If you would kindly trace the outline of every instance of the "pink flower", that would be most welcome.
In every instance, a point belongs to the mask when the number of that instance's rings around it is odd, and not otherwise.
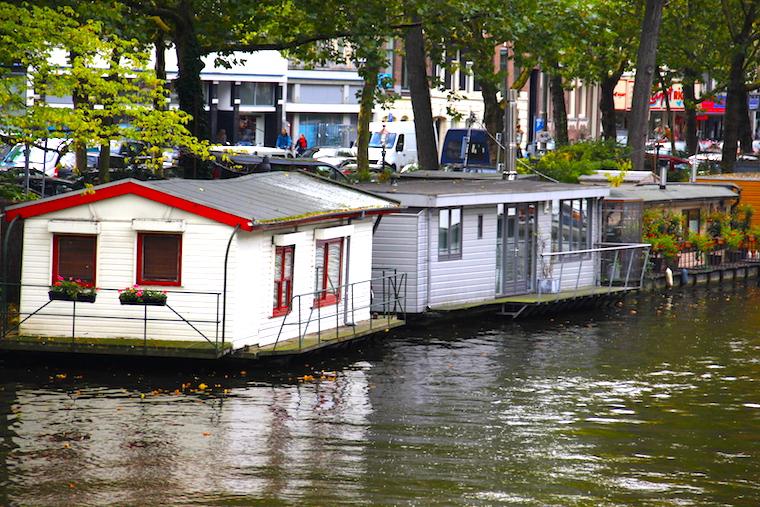
[[[120,289],[118,291],[119,295],[120,294],[124,291]]]
[[[65,279],[62,276],[58,275],[56,276],[56,280],[61,281]]]
[[[162,291],[162,294],[167,295],[167,291]]]
[[[138,297],[142,297],[143,293],[143,291],[138,291],[137,294]]]

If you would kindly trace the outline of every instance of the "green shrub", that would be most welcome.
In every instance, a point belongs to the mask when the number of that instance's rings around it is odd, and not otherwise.
[[[626,168],[627,154],[627,149],[619,146],[613,141],[584,141],[575,144],[564,146],[543,156],[536,164],[536,169],[543,174],[562,182],[577,183],[580,176],[591,174],[599,170],[620,170]]]

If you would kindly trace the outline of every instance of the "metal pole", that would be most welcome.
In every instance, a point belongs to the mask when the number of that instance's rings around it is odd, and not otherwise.
[[[502,170],[503,177],[508,172],[505,167],[509,164],[508,141],[509,110],[508,103],[509,88],[508,53],[508,48],[502,47],[500,50],[500,69],[503,74],[502,95],[504,103],[504,111],[502,137],[501,141],[504,148],[504,166]]]
[[[508,179],[514,179],[516,174],[516,123],[517,111],[516,90],[509,89],[508,92],[508,100],[507,107],[508,113],[507,136],[506,140],[507,152],[507,157],[505,161]]]
[[[29,192],[30,176],[30,143],[26,141],[25,145],[24,156],[25,186],[25,192],[27,193]]]
[[[223,289],[222,323],[222,347],[224,347],[225,342],[226,330],[227,284],[228,260],[232,240],[240,228],[240,224],[236,225],[229,238],[228,243],[226,248],[224,266]]]
[[[48,137],[46,136],[44,140],[44,146],[42,164],[42,177],[41,190],[41,194],[43,198],[45,197],[46,179],[46,164],[48,148]]]

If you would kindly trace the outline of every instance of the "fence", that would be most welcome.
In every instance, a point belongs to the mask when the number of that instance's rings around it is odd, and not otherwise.
[[[72,345],[85,344],[91,347],[120,346],[142,346],[144,350],[156,347],[205,349],[219,355],[225,351],[225,339],[220,330],[222,292],[175,291],[167,290],[167,300],[165,304],[120,303],[119,289],[99,288],[93,301],[62,299],[48,294],[49,285],[20,284],[4,283],[3,287],[22,291],[21,303],[17,310],[7,303],[2,307],[2,340],[19,341],[41,341]],[[189,312],[201,317],[185,318]],[[188,336],[184,339],[177,339],[183,334]],[[71,332],[64,331],[69,325]],[[120,324],[111,326],[112,321]]]
[[[573,297],[585,295],[610,293],[614,291],[638,290],[642,285],[646,266],[648,261],[650,245],[638,243],[632,244],[612,244],[602,243],[597,247],[589,249],[561,252],[541,253],[538,263],[538,274],[537,293],[539,300],[549,298],[561,292]]]
[[[676,258],[670,260],[666,259],[659,253],[652,255],[652,272],[661,274],[667,266],[672,269],[705,270],[715,269],[722,266],[729,267],[749,263],[760,262],[760,253],[753,248],[743,247],[736,249],[729,248],[724,245],[718,245],[709,251],[701,251],[692,245],[681,247]]]
[[[324,292],[318,291],[292,296],[289,305],[290,311],[283,319],[272,349],[276,351],[283,340],[297,340],[296,350],[321,344],[325,341],[357,337],[360,331],[360,322],[365,321],[366,331],[372,331],[374,327],[379,327],[375,320],[384,320],[387,328],[395,320],[406,320],[405,305],[407,282],[406,274],[392,270],[366,280],[330,287],[328,292],[337,295],[338,299],[335,304],[325,305],[314,304]],[[290,335],[284,330],[297,327],[297,334],[293,337],[283,338]]]

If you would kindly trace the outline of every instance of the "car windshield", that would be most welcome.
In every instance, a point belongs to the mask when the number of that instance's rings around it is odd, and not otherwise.
[[[383,136],[380,132],[376,132],[372,134],[369,145],[370,148],[383,148]],[[385,147],[388,148],[395,146],[396,135],[395,133],[385,133]]]

